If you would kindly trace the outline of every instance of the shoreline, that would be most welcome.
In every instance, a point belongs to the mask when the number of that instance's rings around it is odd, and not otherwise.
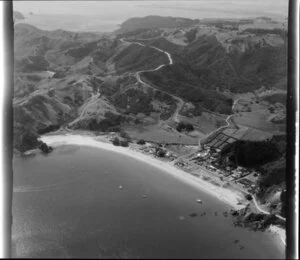
[[[182,170],[181,170],[166,162],[161,161],[152,157],[136,151],[128,147],[115,146],[109,142],[105,142],[101,136],[67,134],[64,135],[43,135],[39,139],[48,145],[55,147],[65,145],[79,145],[93,147],[123,154],[131,157],[143,162],[160,169],[177,179],[195,188],[210,194],[229,205],[235,209],[238,210],[244,207],[246,205],[241,205],[240,203],[244,198],[231,190],[224,188],[218,187],[208,182],[196,177],[189,174]],[[130,153],[127,152],[130,150]]]
[[[85,133],[84,135],[80,134],[65,133],[65,134],[52,134],[51,135],[47,134],[40,137],[40,140],[49,145],[55,147],[66,145],[75,145],[92,147],[106,150],[129,156],[135,159],[151,165],[152,166],[160,169],[178,180],[196,188],[211,195],[230,206],[236,210],[240,210],[246,206],[240,202],[244,199],[240,194],[229,189],[218,187],[211,183],[191,175],[184,171],[175,167],[175,166],[139,152],[129,147],[114,146],[114,145],[106,140],[104,136],[94,136],[94,135]],[[267,230],[279,237],[282,245],[286,246],[286,230],[277,226],[271,225]]]
[[[277,235],[284,246],[286,247],[286,233],[285,229],[279,227],[275,225],[270,225],[269,229],[268,230],[273,233]]]

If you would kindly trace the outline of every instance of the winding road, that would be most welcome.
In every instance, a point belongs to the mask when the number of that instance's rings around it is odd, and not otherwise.
[[[226,121],[226,125],[220,127],[214,131],[208,134],[205,139],[209,138],[211,136],[217,132],[230,126],[230,121],[229,121],[234,114],[230,114],[232,115],[228,115],[225,120]],[[255,207],[256,207],[258,211],[264,214],[269,215],[272,213],[261,208],[257,202],[257,201],[254,195],[252,196],[253,200],[253,203]],[[238,102],[238,101],[242,99],[243,98],[239,98],[239,99],[234,100],[231,110],[232,109],[233,112],[235,106]],[[286,221],[286,218],[283,217],[278,214],[275,214],[276,217],[284,221]]]
[[[256,198],[253,196],[252,195],[253,200],[252,200],[254,204],[258,211],[264,214],[268,215],[272,214],[271,213],[267,211],[262,209],[258,204]],[[276,217],[284,221],[286,221],[286,218],[283,217],[278,214],[275,214]],[[284,236],[283,238],[280,234],[280,238],[283,244],[286,246],[286,240]]]
[[[225,126],[222,126],[211,132],[204,138],[207,139],[219,131],[228,127],[230,127],[231,123],[230,122],[231,117],[232,117],[235,115],[233,114],[229,115],[228,115],[225,120],[226,124]],[[233,111],[234,108],[237,103],[240,99],[235,99],[237,100],[234,100],[231,110]]]
[[[267,215],[270,215],[271,213],[263,209],[259,206],[255,197],[253,196],[252,195],[253,199],[253,202],[255,206],[258,210],[260,212]],[[286,221],[286,218],[283,217],[278,214],[275,214],[275,216],[284,221]]]
[[[141,84],[166,94],[174,98],[177,102],[177,107],[172,117],[173,120],[177,123],[179,122],[178,115],[180,111],[184,105],[184,101],[179,97],[167,92],[158,89],[142,80],[140,74],[144,72],[152,72],[157,71],[168,65],[172,65],[173,61],[172,57],[170,53],[151,45],[145,45],[139,42],[133,42],[135,41],[130,42],[125,40],[122,38],[119,40],[123,43],[132,44],[136,44],[143,47],[148,47],[156,50],[165,54],[168,58],[168,64],[162,64],[155,68],[154,69],[137,71],[135,74],[137,81]],[[98,90],[98,93],[92,96],[90,102],[85,105],[82,109],[80,116],[70,123],[69,123],[67,127],[71,126],[82,119],[88,108],[96,102],[100,94]],[[207,135],[205,139],[209,138],[212,135],[221,130],[230,126],[230,118],[235,115],[233,114],[227,116],[225,120],[226,124],[225,126],[222,126]],[[253,195],[253,203],[257,210],[263,214],[270,215],[271,213],[261,208],[258,204],[256,199]],[[50,65],[57,66],[50,61],[47,56],[52,52],[48,51],[45,56],[45,58],[49,63]],[[235,99],[232,106],[232,111],[237,103],[241,99]],[[277,214],[275,216],[284,221],[287,219]]]
[[[148,47],[156,50],[165,54],[168,58],[168,64],[162,64],[157,67],[153,69],[147,70],[142,70],[135,73],[135,76],[138,82],[146,86],[147,87],[157,90],[172,97],[173,98],[177,101],[177,107],[173,115],[172,114],[172,119],[177,123],[179,123],[178,115],[180,111],[183,107],[184,105],[184,101],[179,97],[172,94],[159,89],[154,87],[155,86],[150,85],[142,80],[140,76],[141,73],[146,72],[152,72],[157,71],[164,67],[168,65],[172,65],[173,64],[173,60],[170,53],[167,52],[154,46],[149,45],[145,45],[141,43],[137,42],[129,42],[121,38],[120,41],[124,43],[135,44],[145,47]]]
[[[173,60],[172,59],[171,54],[158,48],[154,46],[147,46],[138,42],[129,42],[121,38],[120,40],[122,43],[135,44],[145,47],[149,47],[165,54],[168,58],[168,64],[162,64],[157,67],[157,68],[149,70],[145,70],[139,71],[135,73],[135,76],[138,82],[150,88],[154,89],[171,96],[178,102],[177,107],[172,117],[172,118],[175,122],[179,122],[178,115],[179,112],[182,108],[184,104],[184,101],[180,98],[169,93],[156,88],[143,81],[140,76],[140,73],[144,72],[148,72],[157,71],[167,65],[171,65],[173,64]],[[88,108],[96,103],[100,94],[99,91],[96,95],[92,95],[91,99],[82,109],[80,113],[79,117],[78,117],[67,125],[67,127],[70,127],[81,120],[82,120]],[[53,66],[57,66],[57,65],[51,62],[48,58],[48,54],[54,53],[57,51],[49,51],[45,54],[45,58],[49,63],[49,64]]]

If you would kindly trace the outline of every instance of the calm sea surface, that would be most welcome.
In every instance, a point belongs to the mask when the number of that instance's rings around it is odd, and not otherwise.
[[[51,154],[32,157],[14,159],[13,227],[12,232],[12,257],[70,257],[107,258],[226,258],[284,258],[283,249],[277,247],[270,233],[254,232],[233,226],[231,216],[225,217],[222,213],[231,208],[210,195],[201,192],[179,181],[155,167],[143,163],[127,156],[94,148],[73,146],[66,146],[55,149]],[[197,204],[196,199],[200,197],[204,204]],[[196,213],[197,217],[190,217],[191,213]],[[200,216],[205,211],[206,215]]]
[[[176,17],[183,17],[195,19],[212,18],[245,18],[261,16],[267,16],[276,19],[288,17],[288,1],[286,0],[222,0],[208,0],[188,1],[183,1],[61,1],[57,2],[49,1],[14,1],[13,9],[19,11],[25,16],[25,20],[21,20],[22,23],[28,23],[44,30],[51,30],[60,29],[74,31],[84,31],[107,32],[117,29],[119,24],[132,17],[143,17],[149,15],[171,16]]]

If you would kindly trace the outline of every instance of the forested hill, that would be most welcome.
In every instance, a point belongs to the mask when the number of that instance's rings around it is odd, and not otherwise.
[[[230,50],[226,49],[222,43],[214,36],[202,35],[191,43],[185,46],[177,46],[163,39],[157,39],[149,42],[149,44],[170,52],[175,61],[178,61],[179,66],[182,66],[182,71],[185,71],[184,67],[190,67],[189,72],[195,77],[197,77],[197,85],[204,88],[224,90],[228,90],[241,93],[255,90],[263,86],[271,87],[286,77],[287,73],[287,43],[286,38],[282,45],[278,46],[272,46],[262,41],[258,43],[249,37],[243,39],[238,42],[231,43]],[[158,76],[162,76],[166,73],[162,70],[155,72]]]
[[[52,128],[69,124],[74,128],[82,128],[89,129],[90,124],[97,130],[108,130],[118,127],[123,123],[142,122],[141,118],[153,124],[159,120],[173,120],[179,116],[188,115],[191,119],[202,117],[197,123],[202,132],[208,129],[215,129],[226,116],[232,113],[233,97],[236,93],[252,92],[263,87],[285,89],[287,76],[287,35],[285,29],[271,21],[268,28],[256,28],[251,21],[233,22],[224,21],[215,23],[182,18],[162,17],[151,17],[129,19],[123,23],[125,27],[134,24],[130,30],[119,30],[113,33],[104,35],[86,32],[69,32],[61,30],[49,31],[42,30],[28,24],[16,23],[14,32],[15,82],[14,102],[16,147],[20,147],[26,136],[19,133],[27,132],[36,134]],[[264,97],[265,102],[273,100],[275,110],[281,97]],[[100,122],[107,122],[113,116],[113,125]],[[270,115],[278,123],[283,117],[276,118]]]
[[[277,136],[273,136],[271,140],[265,141],[238,141],[228,145],[221,150],[219,162],[227,165],[229,163],[235,166],[242,166],[248,168],[257,169],[260,173],[258,183],[259,189],[256,195],[263,203],[266,201],[273,201],[274,206],[280,214],[285,214],[285,209],[286,203],[285,199],[281,196],[275,200],[274,196],[276,196],[277,192],[285,189],[286,181],[286,135],[281,135]]]

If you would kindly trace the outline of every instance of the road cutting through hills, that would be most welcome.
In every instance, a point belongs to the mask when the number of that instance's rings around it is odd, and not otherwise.
[[[147,47],[154,49],[165,54],[168,58],[168,64],[162,64],[157,67],[153,69],[147,70],[142,70],[135,73],[135,76],[138,82],[146,86],[155,90],[157,90],[174,98],[177,102],[177,107],[172,117],[173,120],[177,123],[179,123],[178,114],[183,107],[184,105],[184,101],[179,97],[162,90],[159,89],[145,82],[141,79],[140,74],[144,72],[152,72],[157,71],[164,67],[168,65],[172,65],[173,64],[173,60],[170,53],[158,48],[154,46],[149,45],[145,45],[141,43],[137,42],[131,42],[127,41],[122,38],[119,40],[124,43],[136,44],[140,46]]]

